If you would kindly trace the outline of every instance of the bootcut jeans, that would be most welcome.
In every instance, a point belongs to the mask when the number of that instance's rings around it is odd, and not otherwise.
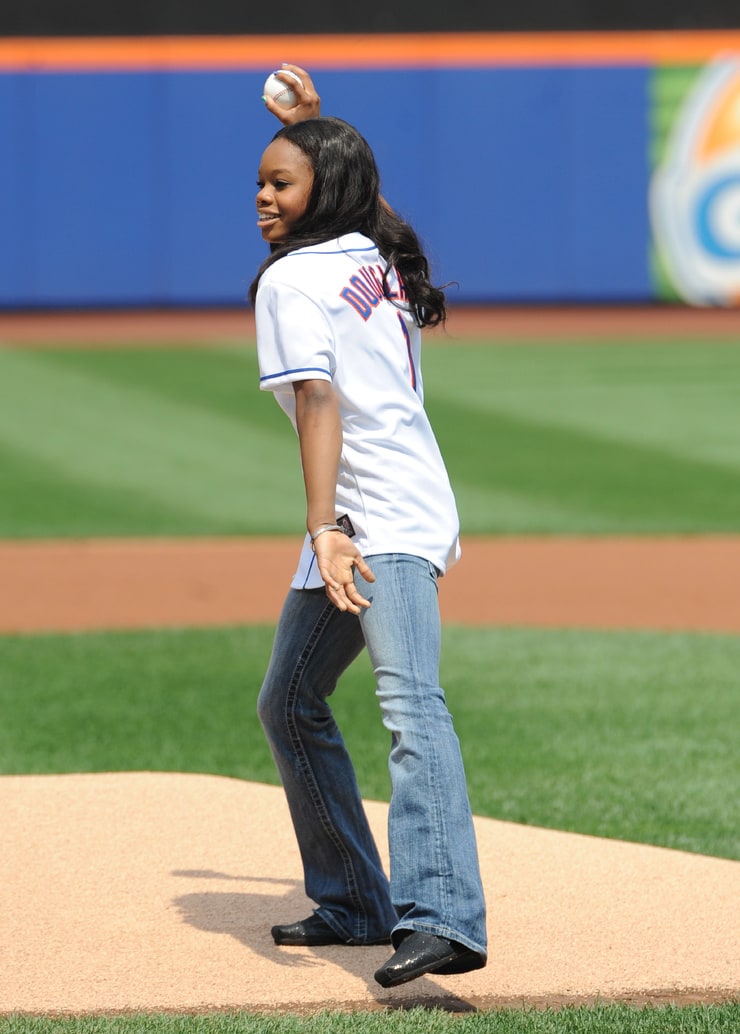
[[[396,947],[408,930],[430,933],[456,941],[486,956],[485,906],[472,818],[459,744],[439,681],[440,628],[436,568],[426,560],[405,554],[382,554],[366,558],[377,580],[371,584],[355,572],[356,587],[372,604],[358,616],[337,610],[322,590],[290,590],[280,618],[268,670],[259,696],[258,711],[284,787],[302,859],[307,896],[317,904],[316,913],[349,944],[368,944],[391,937]],[[392,736],[389,763],[391,786],[389,820],[390,883],[387,879],[365,815],[354,769],[328,702],[340,676],[366,645],[374,672],[382,720]]]

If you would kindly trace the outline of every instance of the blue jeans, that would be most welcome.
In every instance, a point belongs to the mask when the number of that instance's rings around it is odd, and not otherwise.
[[[426,560],[401,553],[367,557],[377,581],[369,584],[356,573],[357,589],[373,603],[358,616],[338,611],[321,590],[290,590],[278,626],[270,664],[259,696],[258,711],[283,783],[303,862],[306,894],[318,905],[317,914],[351,944],[365,944],[391,936],[396,945],[410,929],[437,935],[459,942],[486,957],[485,907],[472,819],[459,745],[439,682],[440,627],[435,568]],[[389,814],[390,884],[386,878],[363,808],[354,769],[328,703],[340,676],[366,645],[375,675],[383,723],[391,733],[391,800]]]

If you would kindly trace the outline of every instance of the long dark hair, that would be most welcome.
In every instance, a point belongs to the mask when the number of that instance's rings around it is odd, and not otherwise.
[[[332,117],[321,117],[286,126],[277,132],[273,140],[284,139],[295,145],[306,155],[313,169],[313,184],[305,212],[296,222],[285,239],[272,245],[270,254],[262,264],[250,288],[250,299],[254,305],[260,278],[267,268],[283,256],[299,248],[322,243],[352,232],[362,232],[374,242],[386,264],[383,285],[387,288],[388,272],[394,267],[402,280],[410,309],[419,326],[435,326],[446,319],[446,303],[443,289],[431,285],[429,266],[415,231],[385,203],[380,193],[380,178],[372,150],[358,131],[343,120]]]

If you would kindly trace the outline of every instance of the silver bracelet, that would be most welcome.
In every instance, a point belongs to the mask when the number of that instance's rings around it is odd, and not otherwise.
[[[316,551],[314,545],[316,539],[318,537],[326,532],[333,531],[344,533],[344,529],[340,526],[336,524],[330,525],[321,525],[318,530],[314,534],[310,536],[312,550]]]

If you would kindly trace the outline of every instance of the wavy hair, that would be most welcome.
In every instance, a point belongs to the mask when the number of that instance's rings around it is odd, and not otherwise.
[[[305,212],[295,223],[286,239],[271,245],[271,253],[262,264],[250,288],[249,297],[254,305],[260,278],[267,268],[288,253],[297,249],[322,243],[352,232],[359,232],[373,240],[386,264],[382,285],[386,290],[389,271],[394,267],[404,284],[408,305],[419,327],[439,325],[447,318],[444,290],[431,284],[429,265],[414,229],[390,208],[380,195],[380,177],[372,150],[360,133],[345,121],[332,117],[321,117],[286,126],[276,133],[272,140],[284,139],[298,147],[308,159],[313,171],[313,182]]]

